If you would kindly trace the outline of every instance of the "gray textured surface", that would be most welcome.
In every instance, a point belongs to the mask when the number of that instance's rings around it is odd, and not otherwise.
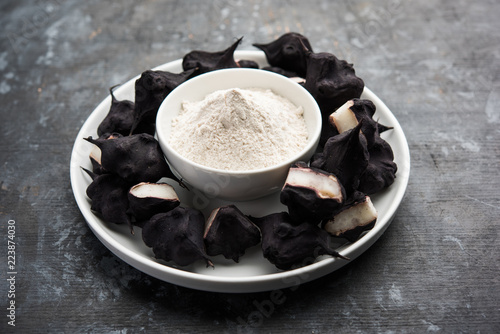
[[[1,235],[0,294],[0,332],[190,332],[323,333],[329,332],[468,333],[500,332],[499,232],[500,194],[500,3],[496,1],[336,1],[142,1],[101,1],[43,0],[35,1],[4,1],[0,4],[2,35],[0,42],[0,229]],[[245,36],[239,50],[252,49],[251,42],[267,42],[287,31],[296,31],[308,36],[315,51],[330,51],[354,64],[358,75],[393,111],[406,133],[412,157],[412,170],[407,194],[391,227],[369,251],[339,271],[294,290],[283,290],[282,303],[269,306],[270,293],[242,294],[220,294],[190,290],[156,280],[132,268],[111,254],[89,230],[74,201],[69,179],[69,158],[78,130],[94,108],[108,93],[106,88],[125,81],[147,69],[178,58],[192,49],[221,50],[237,37]],[[16,220],[16,328],[7,326],[7,220]]]

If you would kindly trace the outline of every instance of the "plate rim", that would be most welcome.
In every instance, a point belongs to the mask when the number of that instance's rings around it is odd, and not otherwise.
[[[403,141],[397,142],[403,156],[398,163],[398,169],[395,182],[398,186],[389,209],[385,212],[387,219],[381,222],[377,221],[374,227],[360,239],[353,243],[340,247],[339,252],[351,258],[349,262],[337,258],[327,257],[306,266],[291,270],[252,276],[221,276],[192,272],[168,266],[152,259],[146,259],[141,255],[126,247],[111,236],[105,227],[89,208],[89,200],[78,185],[78,179],[84,173],[77,161],[83,153],[78,150],[83,145],[83,139],[89,132],[89,126],[95,119],[105,117],[98,112],[112,101],[110,95],[100,102],[90,114],[82,125],[73,145],[70,164],[70,178],[72,190],[78,207],[90,229],[105,247],[122,260],[137,269],[149,275],[166,282],[194,289],[214,292],[237,293],[259,292],[291,287],[313,280],[339,269],[352,261],[372,246],[385,231],[391,223],[404,197],[408,185],[410,170],[410,152],[406,137],[398,120],[392,112],[378,96],[365,86],[363,93],[364,97],[375,103],[378,112],[382,109],[385,118],[389,118],[396,134]],[[261,68],[266,62],[263,51],[248,50],[240,50],[235,52],[235,58],[256,60]],[[177,59],[152,68],[152,70],[161,70],[167,67],[180,67],[183,59]],[[140,74],[128,80],[115,90],[116,97],[140,76]]]

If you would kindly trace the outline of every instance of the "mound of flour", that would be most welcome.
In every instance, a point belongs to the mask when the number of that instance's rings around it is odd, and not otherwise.
[[[259,169],[279,164],[296,154],[304,148],[308,139],[308,134],[303,114],[303,108],[295,105],[285,98],[274,93],[270,90],[256,89],[235,89],[221,90],[207,95],[205,99],[195,102],[183,102],[180,113],[172,122],[171,134],[169,142],[173,149],[183,156],[202,165],[218,169],[237,171]]]

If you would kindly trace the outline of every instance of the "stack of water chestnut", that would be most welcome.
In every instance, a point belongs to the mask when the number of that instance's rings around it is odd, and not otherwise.
[[[185,187],[183,181],[172,172],[154,135],[156,116],[161,103],[172,90],[182,83],[198,75],[220,69],[242,67],[260,68],[253,60],[235,60],[234,53],[242,38],[226,49],[218,52],[192,51],[184,56],[180,73],[152,70],[145,71],[135,83],[135,101],[119,100],[113,94],[114,87],[110,89],[112,100],[109,112],[97,129],[98,138],[84,138],[96,146],[90,155],[92,170],[85,169],[92,180],[87,189],[92,211],[108,223],[128,224],[134,234],[134,226],[141,227],[143,242],[152,249],[156,258],[184,267],[198,261],[205,261],[208,266],[214,266],[212,257],[220,255],[238,262],[248,248],[261,244],[264,257],[281,270],[288,270],[305,265],[308,259],[326,255],[347,259],[331,247],[331,238],[342,238],[350,242],[356,241],[376,223],[377,212],[369,197],[394,183],[397,168],[391,147],[379,134],[392,129],[374,120],[375,106],[371,101],[360,98],[364,88],[364,81],[356,76],[353,65],[327,52],[315,53],[306,37],[297,33],[288,33],[269,43],[253,45],[264,52],[269,65],[260,69],[278,73],[297,81],[313,96],[320,108],[322,116],[322,131],[319,148],[310,161],[299,161],[290,166],[288,176],[280,192],[280,200],[289,210],[260,217],[246,215],[234,204],[216,208],[207,218],[197,209],[183,206],[173,187],[160,179],[169,178]]]

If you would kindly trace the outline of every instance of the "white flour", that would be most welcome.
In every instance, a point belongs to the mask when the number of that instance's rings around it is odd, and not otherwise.
[[[264,168],[278,164],[302,150],[307,143],[308,135],[302,107],[296,106],[288,100],[274,93],[270,90],[254,89],[237,89],[232,89],[217,91],[208,95],[204,100],[196,102],[183,102],[179,116],[172,120],[170,144],[179,154],[199,164],[218,169],[238,171]]]

